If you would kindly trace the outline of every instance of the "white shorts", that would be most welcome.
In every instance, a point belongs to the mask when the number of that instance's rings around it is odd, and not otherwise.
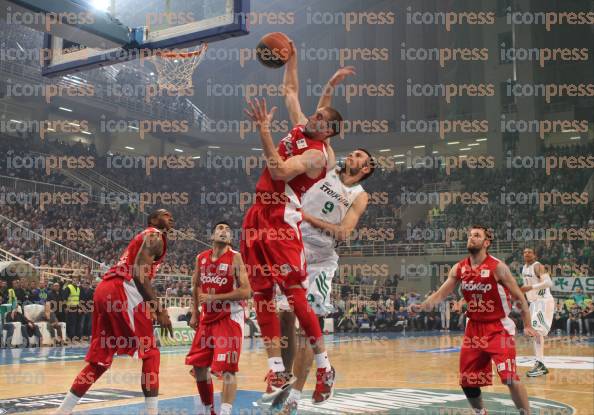
[[[549,333],[553,320],[555,309],[555,301],[552,299],[540,299],[530,303],[530,311],[532,326],[539,334],[545,336]]]
[[[338,266],[338,256],[333,250],[330,252],[321,252],[305,245],[308,279],[307,300],[317,316],[325,316],[333,312],[334,308],[330,301],[331,295],[331,283]],[[278,311],[291,311],[286,297],[277,286],[276,291],[276,303]]]

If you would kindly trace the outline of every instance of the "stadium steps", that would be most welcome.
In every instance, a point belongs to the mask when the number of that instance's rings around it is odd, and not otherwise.
[[[23,240],[29,242],[34,242],[35,247],[35,251],[42,253],[55,254],[62,262],[71,263],[77,263],[82,268],[87,268],[91,270],[99,269],[101,263],[83,254],[65,246],[36,232],[4,215],[0,214],[0,222],[3,228],[14,238]],[[34,258],[33,254],[30,258]]]
[[[414,191],[414,193],[426,193],[428,196],[429,203],[423,205],[421,204],[416,204],[404,205],[399,208],[397,212],[397,216],[401,220],[400,231],[406,231],[408,224],[415,224],[422,220],[425,221],[428,217],[429,211],[437,207],[443,210],[437,201],[438,197],[429,196],[436,193],[438,193],[462,191],[463,187],[462,182],[454,182],[450,183],[431,183],[425,184],[420,188]]]

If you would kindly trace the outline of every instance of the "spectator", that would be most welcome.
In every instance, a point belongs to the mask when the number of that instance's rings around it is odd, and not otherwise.
[[[594,323],[594,303],[591,301],[589,301],[586,307],[583,312],[582,320],[583,320],[587,335],[593,335],[594,333],[593,329]]]
[[[80,292],[79,280],[76,277],[71,282],[65,285],[63,291],[63,297],[65,300],[65,306],[66,326],[67,336],[72,343],[76,342],[80,340],[79,325],[79,314]]]
[[[573,293],[572,298],[576,304],[580,307],[584,307],[584,301],[586,297],[583,293],[583,292],[582,288],[578,287],[577,287],[574,294]]]
[[[30,338],[34,336],[37,337],[37,347],[39,347],[41,343],[41,334],[39,329],[35,323],[25,317],[22,311],[22,306],[19,306],[6,315],[7,342],[8,346],[12,344],[12,337],[13,337],[15,328],[14,323],[21,323],[21,332],[23,339],[25,349],[26,348],[30,347],[31,340]]]
[[[48,331],[52,340],[52,345],[56,346],[63,346],[63,336],[62,327],[58,319],[54,310],[52,310],[52,305],[56,301],[52,299],[45,302],[44,321],[46,322]],[[57,291],[59,292],[59,285],[58,283]],[[56,331],[57,333],[57,339],[56,336]]]
[[[581,316],[581,309],[577,304],[573,304],[570,310],[569,309],[569,314],[567,322],[567,335],[571,336],[572,332],[572,328],[577,324],[579,331],[579,335],[581,336],[583,332],[583,328]]]
[[[84,279],[82,282],[82,286],[80,292],[79,321],[80,326],[79,329],[79,333],[83,341],[87,341],[91,335],[91,321],[93,305],[93,300],[94,290],[92,289],[88,280]]]
[[[60,289],[60,285],[58,282],[54,282],[51,287],[51,289],[48,293],[46,304],[46,309],[54,313],[59,322],[65,322],[63,308],[62,294]]]

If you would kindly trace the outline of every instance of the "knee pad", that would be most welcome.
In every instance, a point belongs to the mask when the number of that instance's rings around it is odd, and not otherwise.
[[[293,310],[299,321],[300,326],[307,335],[309,341],[312,345],[319,341],[322,337],[322,334],[318,320],[318,318],[306,299],[306,292],[304,288],[298,287],[300,288],[287,288],[285,291],[289,304]]]
[[[273,292],[272,288],[262,291],[254,293],[254,308],[255,306],[257,320],[260,327],[262,337],[269,340],[275,338],[279,338],[281,334],[280,325],[280,321],[277,315]]]
[[[462,387],[464,393],[468,399],[472,399],[477,398],[481,396],[481,389],[477,387]]]
[[[159,350],[155,348],[148,351],[143,358],[142,371],[142,375],[141,384],[144,390],[153,391],[158,391],[159,385],[160,354]]]

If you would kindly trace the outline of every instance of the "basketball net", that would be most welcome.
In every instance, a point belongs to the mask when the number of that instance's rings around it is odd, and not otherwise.
[[[157,71],[159,87],[174,92],[178,92],[193,87],[193,82],[192,77],[198,65],[204,60],[208,47],[208,43],[203,43],[196,50],[192,51],[185,49],[156,52],[153,61]]]

